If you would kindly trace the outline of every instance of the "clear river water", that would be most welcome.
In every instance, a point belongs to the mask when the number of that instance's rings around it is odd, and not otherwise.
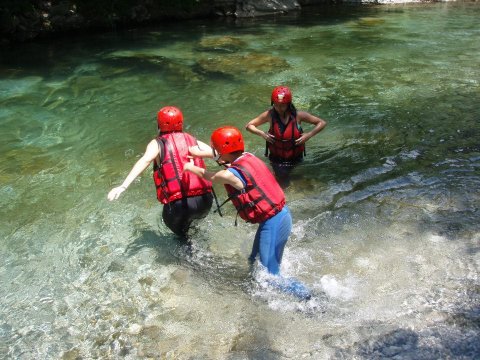
[[[153,28],[79,36],[17,45],[0,54],[0,357],[4,359],[413,359],[478,359],[480,355],[480,226],[480,2],[356,7],[310,8],[283,16],[240,20],[197,20],[162,24]],[[107,200],[108,189],[120,183],[156,133],[155,112],[164,105],[178,105],[184,112],[186,130],[207,143],[212,129],[228,124],[240,127],[269,107],[271,89],[281,84],[291,87],[295,106],[327,120],[327,128],[307,143],[306,161],[297,167],[285,192],[293,217],[293,231],[285,251],[281,272],[307,283],[317,296],[304,302],[263,286],[261,270],[250,268],[247,261],[256,227],[242,222],[234,227],[235,211],[227,204],[223,218],[213,212],[193,230],[191,249],[182,246],[162,222],[160,208],[149,169],[114,203]],[[244,131],[247,149],[262,158],[265,144],[260,138]],[[223,188],[216,189],[221,200],[226,196]]]

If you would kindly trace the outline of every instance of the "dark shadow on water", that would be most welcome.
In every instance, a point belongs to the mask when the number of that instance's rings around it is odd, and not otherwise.
[[[138,236],[129,244],[125,250],[125,254],[128,258],[134,256],[145,248],[154,249],[157,255],[155,261],[164,265],[171,264],[178,264],[179,262],[178,256],[179,250],[183,249],[188,250],[189,246],[188,242],[184,239],[174,234],[164,234],[149,230],[138,231]]]
[[[164,265],[175,264],[185,268],[191,269],[195,274],[203,279],[217,288],[224,290],[242,290],[248,292],[252,278],[246,265],[244,269],[235,261],[217,256],[208,249],[209,243],[207,234],[202,233],[194,227],[189,230],[188,239],[176,235],[172,233],[163,234],[155,231],[142,229],[137,231],[135,239],[129,244],[125,250],[126,258],[134,256],[146,248],[154,250],[156,254],[155,262]]]

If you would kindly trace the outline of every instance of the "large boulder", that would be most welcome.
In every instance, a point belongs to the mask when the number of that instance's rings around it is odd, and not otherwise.
[[[295,10],[299,10],[301,7],[299,3],[295,0],[247,0],[245,1],[237,1],[236,4],[235,16],[240,17],[253,17],[265,15],[269,15],[277,13],[284,13]]]

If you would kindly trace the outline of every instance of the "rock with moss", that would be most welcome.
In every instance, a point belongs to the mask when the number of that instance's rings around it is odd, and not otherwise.
[[[217,73],[233,77],[247,75],[278,72],[279,69],[286,69],[290,67],[287,61],[282,58],[260,53],[249,53],[245,54],[231,54],[212,57],[208,57],[200,58],[197,62],[202,72]]]
[[[198,45],[198,50],[202,51],[221,52],[235,52],[240,50],[246,47],[247,43],[239,38],[230,36],[208,36],[201,39]]]
[[[362,17],[357,21],[357,25],[365,27],[371,27],[381,25],[385,23],[385,19],[378,18],[372,17]]]

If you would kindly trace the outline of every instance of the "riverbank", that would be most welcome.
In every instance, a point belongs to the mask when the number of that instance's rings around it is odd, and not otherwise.
[[[249,0],[245,1],[231,0],[181,0],[173,2],[164,0],[151,1],[147,0],[122,0],[114,2],[103,0],[94,1],[84,0],[71,1],[67,0],[5,0],[0,7],[0,45],[4,46],[38,39],[71,34],[90,32],[102,32],[106,30],[118,29],[159,24],[172,21],[200,18],[226,17],[239,18],[265,16],[298,11],[310,6],[319,5],[334,6],[341,3],[347,3],[355,5],[408,3],[413,2],[429,2],[414,0],[364,0],[342,1],[318,0],[267,0],[257,1]]]

